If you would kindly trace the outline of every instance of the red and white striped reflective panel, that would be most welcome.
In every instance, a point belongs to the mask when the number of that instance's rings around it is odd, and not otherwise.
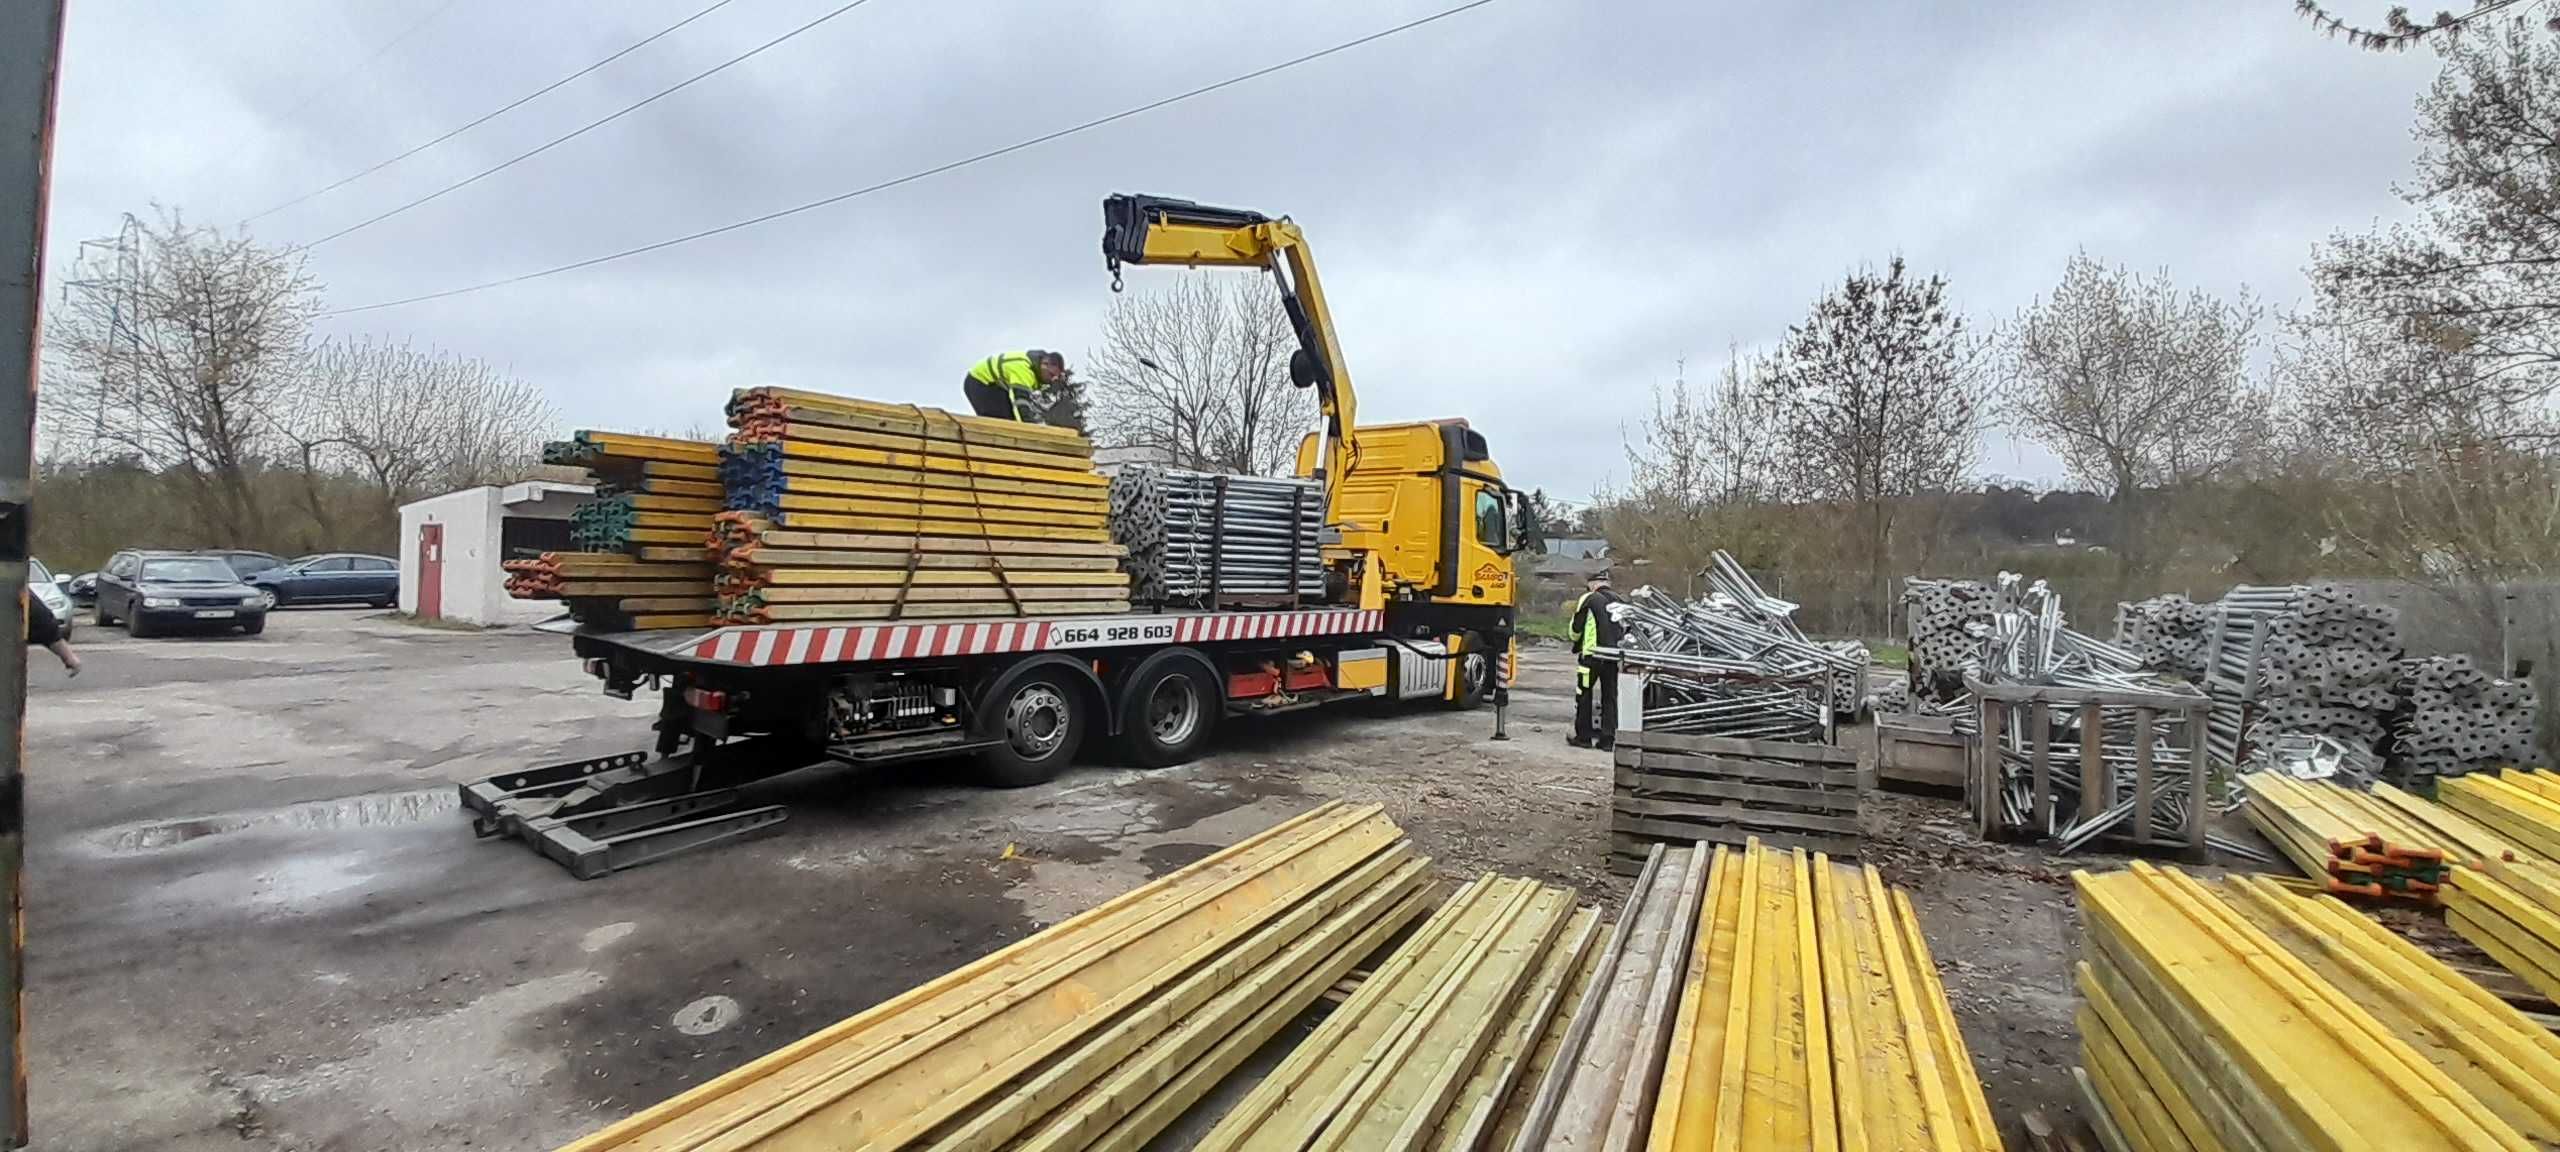
[[[1318,610],[1102,617],[1044,621],[1020,620],[838,625],[823,624],[728,628],[698,638],[690,652],[697,659],[754,666],[888,661],[922,658],[1112,647],[1161,643],[1197,643],[1352,634],[1377,631],[1384,625],[1382,611],[1322,608]]]

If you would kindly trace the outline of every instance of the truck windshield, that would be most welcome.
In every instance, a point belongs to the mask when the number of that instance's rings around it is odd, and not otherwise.
[[[233,570],[221,561],[208,558],[179,558],[174,559],[146,561],[138,577],[143,581],[177,583],[231,583],[237,579]]]

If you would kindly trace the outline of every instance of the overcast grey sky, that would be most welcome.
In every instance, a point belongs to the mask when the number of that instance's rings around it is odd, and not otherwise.
[[[2283,0],[2099,4],[1880,3],[1863,5],[1504,0],[1431,26],[1100,130],[756,229],[527,284],[325,321],[325,331],[401,337],[491,359],[542,385],[570,426],[715,428],[728,390],[766,382],[957,407],[955,380],[970,361],[1004,347],[1091,348],[1111,296],[1097,250],[1101,196],[1135,190],[1290,214],[1306,227],[1318,255],[1366,422],[1463,415],[1487,432],[1512,482],[1578,498],[1626,470],[1620,441],[1682,358],[1703,373],[1733,345],[1766,347],[1848,268],[1895,254],[1949,278],[1955,302],[1980,324],[2008,316],[2051,283],[2074,247],[2226,293],[2245,282],[2279,307],[2300,300],[2308,251],[2325,234],[2403,215],[2390,190],[2412,156],[2410,101],[2436,72],[2432,52],[2374,56],[2319,37]],[[512,169],[309,254],[336,307],[445,289],[616,250],[872,183],[1184,90],[1436,11],[1450,0],[1020,2],[873,0],[807,34]],[[454,127],[708,5],[710,0],[72,0],[51,206],[54,261],[155,203],[227,225]],[[265,241],[303,244],[499,161],[835,8],[843,0],[737,0],[718,12],[452,142],[250,226]],[[2048,456],[1993,435],[1982,470],[2044,482],[2059,478]],[[1181,274],[1139,268],[1133,286]]]

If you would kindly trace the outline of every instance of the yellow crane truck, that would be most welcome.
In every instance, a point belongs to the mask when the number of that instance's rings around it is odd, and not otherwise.
[[[1324,596],[1271,607],[1034,619],[1005,616],[733,626],[689,633],[573,631],[574,648],[611,695],[659,694],[656,748],[522,770],[461,787],[478,834],[519,836],[584,878],[772,828],[785,818],[781,805],[752,803],[739,789],[760,778],[827,760],[861,765],[969,754],[992,783],[1023,786],[1055,777],[1093,737],[1114,739],[1119,760],[1151,767],[1193,759],[1223,716],[1280,712],[1357,699],[1436,700],[1471,708],[1506,691],[1519,583],[1512,561],[1526,534],[1527,501],[1504,482],[1483,436],[1461,418],[1360,427],[1355,395],[1304,235],[1289,218],[1134,194],[1106,198],[1103,249],[1115,292],[1127,265],[1260,268],[1272,277],[1297,339],[1289,376],[1318,395],[1323,426],[1300,445],[1297,473],[1320,480],[1325,494]]]

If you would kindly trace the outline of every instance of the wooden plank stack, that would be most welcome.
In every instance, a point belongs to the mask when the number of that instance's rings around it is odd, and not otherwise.
[[[1128,584],[1107,524],[1108,481],[1093,469],[1090,443],[1073,431],[775,388],[738,391],[727,406],[733,432],[719,454],[725,505],[713,534],[719,619],[738,624],[790,620],[1102,614],[1128,610]]]
[[[1859,775],[1856,750],[1830,746],[1646,731],[1626,731],[1617,734],[1611,868],[1627,875],[1640,870],[1653,844],[1717,843],[1741,846],[1759,839],[1775,847],[1805,849],[1853,857],[1859,846]]]
[[[517,599],[560,599],[578,621],[612,629],[664,629],[708,626],[713,608],[711,570],[703,550],[704,538],[723,502],[717,445],[708,442],[598,431],[580,431],[571,439],[545,445],[545,463],[585,468],[596,489],[595,499],[572,513],[571,536],[581,551],[546,553],[536,559],[504,562],[508,593]]]
[[[2331,897],[2297,893],[2266,877],[2233,877],[2218,885],[2137,861],[2128,872],[2074,874],[2085,936],[2077,976],[2084,1085],[2095,1103],[2092,1119],[2132,1152],[2198,1149],[2501,1149],[2523,1152],[2560,1143],[2560,1039],[2458,972]]]
[[[2246,775],[2245,816],[2302,870],[2333,894],[2405,899],[2433,906],[2455,866],[2514,854],[2493,832],[2429,801],[2381,783],[2370,795],[2323,780],[2296,780],[2272,770]]]

